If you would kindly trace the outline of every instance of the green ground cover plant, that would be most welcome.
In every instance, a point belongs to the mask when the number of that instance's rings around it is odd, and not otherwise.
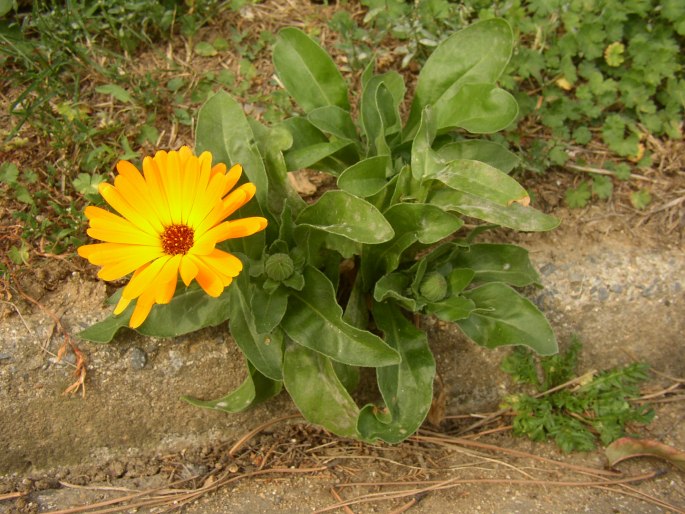
[[[218,292],[212,299],[198,287],[163,283],[161,290],[177,291],[171,299],[151,289],[156,304],[149,315],[137,318],[134,291],[158,267],[141,267],[123,291],[114,296],[119,312],[79,334],[85,339],[106,343],[128,324],[147,335],[170,337],[226,322],[245,357],[249,376],[238,389],[212,402],[187,398],[194,405],[234,413],[266,400],[285,388],[306,419],[339,435],[369,441],[401,442],[418,429],[431,407],[435,362],[425,334],[410,319],[415,315],[431,315],[456,324],[470,339],[487,348],[522,344],[544,355],[556,353],[556,337],[542,313],[516,289],[540,282],[523,247],[475,242],[479,233],[497,225],[525,231],[546,231],[557,226],[558,220],[531,207],[528,192],[509,175],[519,159],[502,146],[478,137],[504,129],[516,118],[519,109],[513,96],[496,85],[512,54],[513,35],[506,21],[490,18],[451,35],[438,46],[422,68],[406,122],[399,116],[406,89],[402,76],[394,71],[377,74],[371,61],[363,71],[358,107],[352,110],[349,88],[330,56],[309,36],[297,28],[281,29],[273,49],[273,62],[279,79],[302,112],[270,126],[247,116],[239,103],[225,91],[212,96],[197,113],[196,152],[209,152],[216,163],[241,164],[249,183],[244,186],[255,195],[253,201],[242,200],[238,215],[254,228],[218,246],[243,261],[220,290],[200,276],[201,288]],[[293,191],[287,173],[307,168],[335,176],[338,186],[308,204]],[[174,247],[193,248],[192,227],[183,226],[161,236],[167,262],[185,259]],[[376,373],[377,401],[359,406],[353,396],[360,379],[360,366]],[[111,186],[99,188],[112,206],[122,205]],[[91,210],[90,221],[111,220],[111,214]],[[139,180],[128,163],[119,165],[121,173]],[[146,176],[156,176],[150,160],[143,162]],[[97,244],[82,252],[99,259]],[[180,270],[185,285],[192,265]],[[121,230],[111,229],[112,237],[120,242]],[[464,217],[478,222],[466,230]],[[95,235],[101,226],[93,222],[89,233]],[[123,192],[129,179],[117,178]],[[179,196],[172,187],[166,196]]]
[[[639,396],[639,385],[648,378],[648,365],[637,363],[596,373],[592,372],[581,377],[576,377],[578,358],[583,345],[575,338],[566,352],[538,359],[530,352],[520,348],[515,349],[502,363],[502,369],[513,377],[515,382],[531,386],[537,394],[521,393],[510,395],[503,403],[514,411],[513,430],[516,435],[525,436],[535,441],[552,440],[565,452],[594,450],[598,441],[605,446],[624,436],[628,424],[648,424],[655,414],[647,405],[636,405],[630,402]]]
[[[683,43],[685,35],[685,4],[676,0],[586,1],[484,1],[450,2],[446,0],[421,0],[414,2],[399,0],[361,0],[368,10],[361,25],[343,14],[330,25],[343,35],[342,50],[363,48],[362,56],[370,59],[371,49],[387,34],[400,41],[400,46],[389,50],[402,56],[402,64],[406,66],[412,59],[422,62],[448,33],[475,20],[497,16],[506,19],[514,29],[517,44],[508,69],[500,80],[503,86],[513,90],[521,108],[520,119],[546,126],[552,139],[532,137],[515,128],[509,132],[509,140],[520,147],[527,157],[525,167],[541,172],[553,165],[564,165],[569,159],[568,144],[583,146],[598,138],[619,158],[626,158],[643,165],[649,165],[649,155],[644,152],[645,135],[677,139],[682,138],[682,121],[685,111],[685,85]],[[625,170],[617,169],[617,175],[626,177]],[[363,62],[358,54],[350,62]]]

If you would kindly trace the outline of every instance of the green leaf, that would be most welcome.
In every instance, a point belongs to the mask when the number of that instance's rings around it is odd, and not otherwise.
[[[389,345],[398,351],[402,359],[400,364],[376,369],[378,385],[389,414],[378,414],[375,406],[367,405],[360,412],[357,426],[362,438],[368,441],[381,440],[391,443],[398,443],[411,435],[420,427],[430,408],[432,400],[432,387],[435,374],[435,362],[427,341],[426,334],[409,322],[397,307],[386,304],[375,304],[373,308],[374,319]]]
[[[425,308],[426,312],[434,315],[444,321],[453,322],[464,319],[469,317],[476,308],[474,302],[471,300],[459,295],[450,296],[440,301],[428,303]]]
[[[307,421],[320,425],[339,436],[345,437],[358,438],[359,434],[356,427],[359,409],[337,376],[331,360],[323,355],[297,344],[288,344],[285,352],[283,369],[284,385],[296,405]]]
[[[442,210],[434,205],[417,203],[400,203],[392,206],[383,213],[393,229],[396,237],[406,233],[411,233],[414,240],[427,245],[433,244],[451,235],[463,226],[463,221],[459,218]]]
[[[96,92],[103,94],[110,95],[116,99],[123,103],[134,103],[133,98],[130,93],[121,87],[115,84],[106,84],[95,88]]]
[[[217,50],[211,43],[202,41],[196,44],[194,48],[194,52],[198,55],[204,57],[210,57],[218,54]]]
[[[518,114],[518,104],[511,94],[492,84],[464,84],[451,96],[445,95],[433,106],[437,115],[437,126],[439,131],[446,129],[462,128],[472,133],[494,133],[507,127],[515,120]]]
[[[447,144],[441,147],[437,151],[438,158],[446,162],[457,160],[471,160],[483,162],[506,173],[511,172],[520,162],[520,158],[501,145],[492,141],[482,140],[464,140]]]
[[[481,282],[503,282],[513,286],[521,287],[539,283],[540,278],[530,261],[527,250],[516,245],[483,243],[470,245],[470,247],[462,249],[451,259],[451,263],[457,268],[469,268],[475,272],[474,280]]]
[[[338,235],[358,243],[375,244],[390,240],[394,234],[392,227],[378,210],[371,204],[344,191],[326,191],[316,203],[305,208],[296,219],[297,224],[317,229],[330,234]]]
[[[644,189],[640,189],[640,190],[632,192],[630,196],[630,200],[633,207],[639,210],[645,209],[651,202],[652,198],[651,194],[648,190]]]
[[[222,162],[229,166],[239,162],[243,167],[244,171],[250,182],[254,183],[257,189],[256,195],[259,205],[267,205],[268,185],[268,180],[263,161],[256,145],[253,132],[240,104],[225,91],[219,91],[205,102],[198,113],[196,140],[196,150],[198,154],[204,151],[211,151],[213,158],[213,163]]]
[[[428,105],[422,112],[419,127],[412,143],[411,158],[411,170],[413,178],[418,181],[422,181],[427,177],[435,174],[444,165],[432,147],[437,131],[436,115]]]
[[[316,127],[323,132],[327,133],[339,138],[354,141],[358,140],[356,128],[349,111],[334,105],[330,105],[317,108],[310,111],[307,115],[307,119]]]
[[[401,76],[395,71],[373,76],[364,86],[360,103],[362,129],[367,138],[370,147],[375,154],[386,154],[390,153],[387,145],[386,136],[392,134],[399,133],[401,129],[401,120],[399,112],[399,107],[404,97],[405,89],[404,82]]]
[[[510,59],[513,43],[513,37],[511,29],[505,20],[491,19],[476,23],[454,34],[441,43],[431,55],[420,72],[409,118],[406,125],[405,134],[410,137],[420,120],[422,110],[428,105],[435,105],[443,99],[451,97],[465,84],[494,84],[503,72]]]
[[[445,189],[434,192],[431,196],[429,202],[444,209],[453,211],[491,223],[522,231],[545,231],[550,230],[558,226],[560,222],[557,218],[543,213],[533,208],[515,202],[507,206],[467,193],[450,189]]]
[[[429,179],[434,179],[439,181],[453,189],[499,204],[505,207],[514,202],[519,202],[529,200],[528,192],[514,179],[505,173],[481,161],[469,160],[456,160],[449,163],[438,171],[424,176],[424,180]]]
[[[286,310],[288,298],[288,293],[284,288],[279,288],[272,292],[268,293],[259,287],[255,287],[250,301],[250,307],[254,316],[255,324],[255,329],[260,333],[271,333],[281,321]]]
[[[570,188],[566,191],[565,198],[567,205],[571,208],[582,208],[586,206],[591,197],[591,193],[588,181],[583,181],[575,188]]]
[[[200,287],[192,286],[178,290],[169,304],[154,306],[144,323],[136,330],[145,335],[157,337],[175,337],[198,330],[205,327],[215,326],[228,319],[230,302],[229,298],[232,285],[218,298],[209,298]],[[104,320],[80,332],[77,337],[97,343],[109,343],[120,329],[127,326],[134,307],[133,302],[124,312],[117,316],[111,315]]]
[[[19,170],[17,166],[13,163],[7,162],[3,162],[0,166],[0,182],[13,186],[17,181],[19,174]]]
[[[301,345],[321,353],[337,361],[356,366],[371,366],[376,367],[399,363],[399,355],[381,339],[366,330],[357,329],[342,320],[342,310],[337,302],[333,286],[323,273],[315,268],[308,266],[304,269],[305,287],[300,291],[291,291],[286,313],[280,325],[292,340]]]
[[[395,300],[400,305],[410,311],[414,312],[418,312],[421,307],[414,298],[408,296],[409,288],[411,284],[411,280],[406,274],[400,273],[391,273],[380,278],[375,284],[373,293],[374,299],[378,302],[383,302],[389,299]]]
[[[230,319],[229,326],[232,337],[250,362],[264,375],[274,380],[282,380],[282,367],[283,337],[279,331],[261,332],[257,329],[255,315],[251,308],[250,299],[255,286],[251,286],[248,273],[242,272],[234,281],[230,288]],[[262,321],[262,325],[268,324],[268,316],[266,321]]]
[[[326,166],[322,168],[319,163],[325,159],[334,155],[341,150],[352,145],[349,141],[345,140],[333,140],[335,141],[318,143],[304,148],[292,149],[285,154],[285,161],[288,170],[295,171],[307,168],[320,169],[327,170]]]
[[[612,196],[613,190],[613,183],[611,178],[607,176],[601,175],[593,175],[592,188],[592,193],[600,199],[604,200],[608,200]]]
[[[549,323],[533,303],[521,296],[513,289],[503,283],[489,283],[482,286],[463,292],[464,296],[474,302],[477,308],[469,318],[456,322],[468,337],[481,346],[492,348],[507,345],[526,345],[542,355],[549,355],[558,352],[556,339]]]
[[[361,198],[365,198],[373,196],[383,189],[387,183],[387,177],[391,163],[389,155],[381,155],[368,158],[360,161],[346,169],[339,177],[337,183],[339,188]]]
[[[293,28],[285,28],[279,32],[277,41],[274,47],[272,57],[274,66],[279,77],[285,87],[305,112],[309,112],[318,107],[334,105],[349,111],[348,93],[346,84],[339,71],[330,57],[320,46],[299,29]]]
[[[236,389],[230,393],[220,398],[213,400],[201,400],[185,396],[181,399],[194,406],[214,410],[218,410],[230,413],[237,413],[259,404],[277,395],[282,390],[282,382],[273,380],[263,375],[247,360],[248,371],[248,375],[243,383]]]

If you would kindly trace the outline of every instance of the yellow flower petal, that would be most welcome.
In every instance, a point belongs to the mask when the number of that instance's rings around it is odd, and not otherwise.
[[[264,229],[267,224],[267,219],[260,217],[249,217],[240,219],[233,221],[226,221],[216,226],[204,234],[201,238],[209,237],[218,243],[228,239],[244,237],[251,235]]]
[[[142,295],[137,299],[135,307],[128,325],[134,329],[139,327],[145,320],[149,314],[154,303],[154,296],[152,292],[148,292]]]
[[[170,255],[156,259],[150,263],[136,275],[132,277],[128,284],[124,288],[122,294],[123,297],[131,299],[135,299],[148,289],[158,275],[160,271],[171,258]]]
[[[193,279],[195,278],[199,271],[197,264],[188,256],[183,256],[179,269],[180,274],[183,281],[186,286],[190,285]]]

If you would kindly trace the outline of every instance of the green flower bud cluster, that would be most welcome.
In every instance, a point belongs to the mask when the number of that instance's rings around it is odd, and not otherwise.
[[[431,272],[424,277],[419,289],[420,294],[427,300],[430,302],[437,302],[444,299],[448,292],[448,286],[447,281],[443,275],[438,272]]]

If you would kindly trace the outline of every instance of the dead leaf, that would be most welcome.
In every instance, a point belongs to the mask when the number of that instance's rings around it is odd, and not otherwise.
[[[288,172],[288,178],[290,183],[297,192],[299,194],[304,197],[311,196],[317,192],[317,188],[303,173],[298,171],[299,172]]]
[[[624,460],[636,457],[645,456],[657,457],[668,461],[681,471],[685,471],[685,452],[660,442],[654,440],[623,437],[613,442],[606,448],[605,453],[611,467]]]

